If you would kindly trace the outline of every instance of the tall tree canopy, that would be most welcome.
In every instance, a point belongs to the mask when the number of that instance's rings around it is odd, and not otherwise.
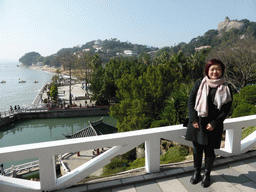
[[[164,102],[175,88],[178,87],[179,81],[181,74],[176,71],[170,64],[164,64],[166,65],[150,66],[148,67],[146,72],[141,75],[137,77],[133,74],[125,74],[118,80],[117,87],[117,97],[121,100],[116,105],[111,107],[111,115],[117,118],[117,126],[120,131],[127,131],[147,128],[151,127],[152,121],[158,117],[164,105]]]

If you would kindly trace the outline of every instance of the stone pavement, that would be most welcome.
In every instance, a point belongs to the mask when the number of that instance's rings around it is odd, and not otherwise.
[[[78,157],[77,153],[71,153],[62,159],[62,160],[65,164],[67,168],[71,171],[95,157],[97,156],[97,151],[95,150],[88,150],[84,151],[80,151],[79,154],[80,154]],[[100,176],[102,174],[103,168],[100,168],[100,169],[91,174],[91,176]],[[99,151],[101,153],[107,150],[109,148],[104,148],[102,151],[102,147]],[[62,173],[65,173],[64,169],[63,171],[62,169]]]
[[[193,162],[164,165],[161,165],[160,172],[147,174],[145,170],[128,172],[111,177],[95,179],[89,180],[82,184],[78,184],[68,189],[58,191],[63,192],[89,192],[93,191],[102,192],[189,192],[212,192],[217,191],[248,192],[252,191],[256,192],[256,150],[252,150],[245,154],[224,158],[217,158],[215,162],[213,170],[211,174],[211,185],[207,188],[203,188],[200,183],[194,185],[190,184],[190,180],[193,170]]]
[[[74,84],[76,85],[71,85],[71,93],[73,96],[73,103],[77,105],[77,106],[81,106],[80,105],[84,107],[84,106],[89,105],[87,106],[95,105],[95,102],[91,101],[91,103],[89,98],[81,100],[75,100],[75,97],[84,97],[86,93],[86,90],[84,89],[82,89],[82,84]],[[68,104],[69,98],[69,85],[65,85],[67,86],[59,86],[58,89],[58,94],[59,98],[66,101],[66,104]],[[90,91],[89,94],[91,94]]]

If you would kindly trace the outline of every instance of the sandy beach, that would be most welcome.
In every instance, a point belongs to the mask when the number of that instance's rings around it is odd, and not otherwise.
[[[42,66],[33,65],[29,66],[29,68],[43,71],[51,73],[54,73],[52,74],[56,73],[56,70],[59,69],[61,71],[59,68],[51,67],[50,67],[46,65]]]

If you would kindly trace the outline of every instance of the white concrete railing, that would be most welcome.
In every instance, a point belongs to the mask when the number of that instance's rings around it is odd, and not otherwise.
[[[44,112],[48,111],[47,105],[45,104],[41,104],[43,105],[39,108],[22,108],[18,110],[10,111],[6,110],[8,111],[0,112],[0,118],[4,118],[9,117],[11,118],[16,115],[20,113],[33,113]]]
[[[124,153],[145,142],[145,168],[147,172],[155,172],[159,171],[160,163],[160,139],[163,138],[185,145],[191,146],[191,142],[184,140],[182,136],[185,134],[186,130],[182,125],[173,125],[175,126],[170,126],[120,133],[83,138],[47,142],[13,146],[0,148],[0,162],[6,162],[37,157],[39,159],[40,181],[32,181],[15,178],[0,176],[0,191],[20,191],[48,191],[65,188],[75,184],[105,165],[109,163],[112,158],[116,156]],[[256,115],[248,116],[224,120],[224,129],[226,130],[225,147],[215,151],[216,153],[222,156],[229,156],[244,153],[256,145],[256,131],[241,141],[242,128],[256,125]],[[88,150],[103,147],[112,147],[112,148],[75,169],[63,176],[59,178],[56,177],[55,165],[55,155],[62,154],[69,152]]]
[[[42,99],[42,97],[46,88],[46,87],[50,85],[50,83],[44,83],[44,84],[41,88],[39,92],[34,100],[31,105],[31,108],[37,108],[39,104]]]
[[[28,172],[38,167],[39,167],[39,161],[37,160],[35,161],[34,161],[18,165],[14,166],[11,167],[4,170],[5,172],[5,176],[9,176],[14,174],[15,171],[15,174],[21,173],[23,171],[28,171]]]

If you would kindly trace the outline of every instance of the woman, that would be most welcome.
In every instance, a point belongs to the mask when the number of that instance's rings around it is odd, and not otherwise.
[[[201,80],[196,82],[190,94],[188,102],[189,123],[185,138],[185,139],[193,142],[193,146],[194,168],[195,168],[194,173],[190,181],[193,184],[197,184],[201,179],[201,167],[202,163],[203,151],[205,154],[205,170],[201,185],[204,187],[210,186],[210,173],[212,169],[215,157],[214,149],[219,149],[220,147],[221,139],[223,131],[223,122],[227,116],[231,108],[232,102],[232,94],[223,75],[225,70],[224,64],[220,60],[212,59],[208,61],[205,67],[205,77]]]

